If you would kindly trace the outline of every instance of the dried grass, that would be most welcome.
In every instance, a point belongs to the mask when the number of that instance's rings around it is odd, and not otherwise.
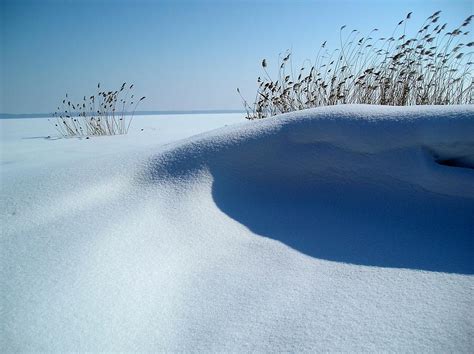
[[[55,120],[54,125],[56,129],[62,137],[115,135],[128,133],[134,114],[139,103],[145,99],[145,97],[136,100],[132,92],[134,84],[130,85],[123,83],[120,89],[116,91],[100,91],[100,82],[97,86],[97,93],[87,99],[84,95],[82,102],[76,103],[71,102],[67,94],[54,114]],[[128,113],[131,109],[131,115],[128,119]]]
[[[411,12],[397,25],[391,36],[374,38],[379,29],[374,29],[366,36],[362,36],[357,30],[347,31],[345,25],[340,28],[340,48],[330,52],[326,49],[326,40],[322,45],[314,62],[307,67],[303,67],[294,75],[291,63],[291,51],[280,56],[278,75],[275,81],[267,72],[267,59],[261,61],[265,76],[257,78],[258,88],[255,100],[251,107],[241,95],[249,119],[259,119],[287,112],[320,106],[343,104],[368,104],[401,106],[410,105],[429,105],[472,104],[474,91],[472,65],[472,50],[474,42],[469,42],[469,33],[467,29],[474,16],[469,16],[461,25],[451,30],[447,29],[448,24],[439,24],[441,10],[437,11],[425,20],[420,29],[414,36],[409,36],[405,33],[406,23],[411,17]]]

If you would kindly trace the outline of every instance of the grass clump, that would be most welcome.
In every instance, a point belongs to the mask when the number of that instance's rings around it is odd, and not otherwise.
[[[259,119],[287,112],[320,106],[343,104],[365,104],[401,106],[410,105],[429,105],[472,104],[474,100],[474,90],[472,66],[472,58],[474,42],[470,41],[468,28],[474,16],[467,17],[463,23],[452,30],[448,30],[448,23],[440,24],[440,10],[427,18],[415,35],[409,36],[406,32],[406,24],[411,18],[411,12],[398,24],[390,37],[375,37],[379,29],[374,29],[364,37],[356,30],[348,31],[344,25],[340,30],[340,47],[331,52],[326,49],[326,40],[321,46],[314,62],[306,60],[307,65],[302,67],[295,74],[291,62],[291,52],[280,55],[278,74],[275,80],[267,72],[267,60],[262,61],[264,76],[257,79],[258,87],[256,97],[251,107],[241,95],[248,119]]]
[[[145,99],[145,97],[136,100],[132,92],[134,84],[128,85],[124,82],[118,91],[100,91],[100,82],[97,86],[97,93],[87,98],[84,96],[82,101],[78,103],[71,102],[67,94],[54,114],[55,120],[54,125],[56,129],[62,137],[70,137],[93,136],[110,135],[127,134],[129,130],[134,114],[139,103]]]

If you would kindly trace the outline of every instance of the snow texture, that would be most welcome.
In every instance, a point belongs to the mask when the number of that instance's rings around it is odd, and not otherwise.
[[[149,124],[155,128],[133,132],[128,136],[81,140],[30,140],[26,149],[18,137],[25,134],[2,121],[2,143],[25,153],[2,152],[1,243],[2,332],[1,351],[272,351],[440,351],[473,352],[474,264],[474,106],[424,107],[386,107],[351,105],[306,110],[261,121],[236,124],[192,137],[187,136],[238,121],[236,116],[223,115],[220,122],[206,116],[189,118],[190,133],[180,133],[182,121],[164,120]],[[47,150],[69,145],[70,151],[56,159]],[[40,149],[37,161],[25,154],[36,146]],[[161,133],[166,125],[175,134]]]

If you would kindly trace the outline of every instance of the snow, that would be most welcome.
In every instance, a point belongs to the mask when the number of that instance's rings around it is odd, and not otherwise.
[[[313,109],[255,122],[244,121],[241,115],[213,115],[169,117],[140,117],[128,136],[87,139],[23,139],[51,134],[44,120],[2,120],[1,275],[1,351],[203,351],[208,352],[245,351],[441,351],[472,352],[474,333],[474,265],[472,259],[474,248],[474,106],[425,107],[381,107],[352,105]]]
[[[2,170],[12,167],[15,171],[32,168],[37,168],[46,164],[50,167],[59,165],[63,163],[75,163],[95,157],[136,150],[155,145],[162,145],[197,134],[230,124],[242,121],[242,114],[187,114],[171,115],[150,115],[135,117],[128,135],[96,137],[89,139],[58,139],[56,130],[54,128],[54,118],[50,123],[47,119],[39,118],[11,119],[0,119],[1,156]]]

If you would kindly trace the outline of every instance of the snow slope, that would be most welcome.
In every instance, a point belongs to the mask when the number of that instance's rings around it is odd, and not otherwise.
[[[54,166],[45,155],[43,168],[33,168],[33,163],[3,165],[1,215],[2,351],[24,350],[223,351],[450,351],[471,352],[474,345],[473,297],[474,171],[474,106],[413,107],[336,106],[298,112],[258,122],[245,122],[164,145],[159,143],[159,131],[141,139],[138,131],[126,139],[138,139],[134,151],[126,152],[114,138],[95,139],[96,150],[109,153],[83,156]]]

